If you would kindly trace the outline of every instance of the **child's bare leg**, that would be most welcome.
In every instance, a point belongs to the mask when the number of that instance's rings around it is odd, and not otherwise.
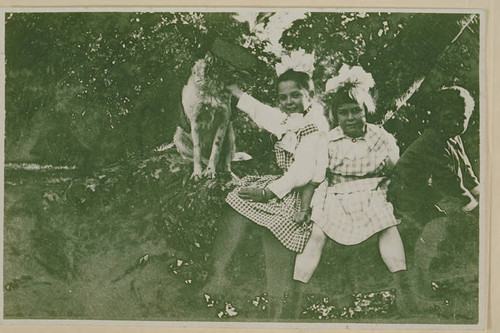
[[[292,274],[294,254],[293,252],[287,249],[267,230],[263,230],[263,235],[262,239],[263,243],[265,258],[265,267],[268,292],[271,304],[270,303],[271,315],[276,319],[282,316],[284,296],[286,292],[290,292],[292,288]]]
[[[223,217],[221,222],[219,225],[216,236],[214,240],[214,245],[211,256],[211,260],[213,267],[213,274],[208,283],[205,289],[207,293],[220,293],[226,284],[225,271],[240,240],[250,222],[249,220],[232,209],[228,209],[227,213]]]
[[[406,263],[404,249],[401,237],[396,226],[393,226],[382,231],[379,235],[379,251],[384,262],[391,273],[393,273],[394,286],[396,289],[396,304],[401,315],[407,315],[411,310],[415,308],[412,287],[406,271]]]
[[[379,237],[379,248],[383,260],[393,275],[394,282],[396,289],[396,302],[399,313],[405,316],[412,315],[416,309],[421,309],[432,307],[435,303],[424,298],[415,289],[415,274],[410,275],[406,268],[405,254],[402,241],[396,226],[387,229],[382,232]]]
[[[430,272],[431,261],[436,257],[440,243],[446,236],[446,228],[447,222],[446,218],[437,218],[427,223],[419,237],[415,245],[414,260],[414,266],[413,268],[415,277],[417,284],[418,292],[423,295],[427,295],[431,293],[431,282],[432,278]]]
[[[304,283],[308,282],[312,276],[319,263],[324,245],[326,241],[326,236],[323,232],[320,227],[315,224],[313,224],[312,232],[310,238],[307,243],[302,253],[296,255],[294,272],[293,279]]]
[[[382,231],[379,236],[379,250],[382,258],[391,273],[393,273],[406,270],[406,262],[404,249],[401,237],[398,230],[396,226],[392,226]]]

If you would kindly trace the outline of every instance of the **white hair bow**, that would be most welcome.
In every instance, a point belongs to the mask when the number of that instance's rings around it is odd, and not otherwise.
[[[337,76],[331,78],[326,82],[325,92],[336,92],[339,88],[347,83],[351,84],[355,87],[367,91],[374,87],[375,83],[371,74],[366,72],[362,67],[358,66],[348,67],[350,66],[344,63],[339,71]]]
[[[351,93],[355,99],[365,105],[369,113],[375,113],[375,105],[372,97],[369,91],[375,84],[374,80],[371,74],[366,72],[361,66],[355,66],[351,67],[347,64],[343,64],[337,75],[331,78],[326,82],[325,93],[334,93],[338,91],[338,89],[347,85],[352,86]]]
[[[314,69],[314,54],[310,54],[306,53],[302,48],[298,50],[294,51],[289,55],[284,55],[281,59],[281,63],[276,63],[275,67],[277,75],[279,76],[291,69],[298,72],[303,72],[309,75],[309,77],[312,77]]]

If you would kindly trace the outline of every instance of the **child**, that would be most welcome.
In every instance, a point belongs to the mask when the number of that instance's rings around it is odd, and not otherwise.
[[[479,194],[479,182],[473,171],[462,142],[460,135],[466,131],[474,106],[474,101],[466,89],[456,86],[442,88],[431,97],[431,103],[437,111],[431,113],[431,127],[426,129],[421,136],[410,145],[397,163],[388,193],[396,211],[400,214],[417,215],[434,211],[436,216],[444,212],[443,208],[450,210],[459,209],[463,212],[469,212],[475,209],[478,205],[476,198]]]
[[[211,285],[207,289],[220,290],[225,280],[224,271],[244,231],[243,225],[249,220],[267,229],[277,238],[284,248],[292,251],[281,251],[275,244],[273,249],[266,252],[266,269],[269,291],[279,295],[284,291],[283,274],[285,276],[287,257],[294,252],[298,253],[302,251],[311,231],[311,226],[307,224],[310,198],[314,189],[314,183],[318,184],[323,181],[327,164],[325,138],[321,133],[328,130],[328,123],[323,113],[323,108],[313,101],[314,91],[311,78],[313,69],[313,56],[300,51],[292,53],[290,57],[285,57],[277,67],[278,81],[279,108],[274,108],[261,103],[252,97],[242,92],[236,84],[226,88],[238,99],[237,107],[245,112],[259,126],[277,136],[279,140],[274,146],[278,165],[283,171],[282,175],[246,176],[241,181],[241,186],[229,193],[226,200],[233,210],[226,217],[227,222],[218,232],[212,256],[214,260],[214,274]],[[277,243],[275,238],[269,242]],[[278,273],[279,278],[273,278]],[[283,302],[278,302],[278,308]],[[268,247],[267,242],[263,245]]]
[[[326,90],[331,95],[330,106],[340,125],[328,133],[328,152],[329,162],[327,179],[314,194],[312,213],[313,228],[312,235],[303,253],[297,255],[294,275],[294,279],[307,283],[318,265],[327,236],[340,244],[349,245],[359,244],[377,233],[379,237],[379,250],[384,262],[392,273],[406,271],[406,264],[404,250],[400,235],[396,226],[399,222],[394,218],[392,206],[386,199],[386,181],[400,154],[394,137],[380,127],[366,122],[366,112],[375,113],[375,105],[369,90],[374,86],[373,77],[358,66],[351,67],[344,65],[337,76],[330,79],[327,83]]]
[[[461,87],[452,86],[443,88],[433,94],[430,100],[433,109],[430,126],[406,150],[396,165],[393,178],[389,187],[388,195],[393,204],[398,217],[404,221],[405,228],[402,232],[408,253],[419,294],[423,295],[432,293],[430,271],[431,262],[437,255],[440,242],[446,237],[448,226],[463,219],[465,215],[478,211],[479,182],[472,168],[464,148],[460,135],[466,131],[474,106],[474,101],[468,91]]]
[[[241,180],[241,186],[229,194],[226,200],[231,207],[254,222],[269,229],[287,249],[297,252],[301,252],[309,234],[309,227],[297,222],[302,222],[306,219],[309,208],[308,202],[301,206],[300,193],[296,189],[301,188],[311,182],[319,184],[323,180],[326,160],[318,161],[318,156],[322,157],[317,148],[323,139],[318,129],[325,131],[328,125],[325,117],[321,118],[323,110],[319,104],[313,104],[314,89],[308,73],[287,69],[278,78],[278,89],[280,105],[280,109],[270,107],[245,94],[234,85],[227,88],[239,99],[237,107],[248,114],[256,124],[274,134],[280,139],[275,146],[275,150],[278,166],[283,170],[283,175],[274,176],[247,176]],[[308,193],[311,193],[310,187],[306,187]]]

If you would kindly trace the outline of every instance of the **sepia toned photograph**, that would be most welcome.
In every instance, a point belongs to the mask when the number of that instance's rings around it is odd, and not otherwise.
[[[484,328],[485,297],[484,130],[484,12],[473,10],[256,9],[228,8],[206,9],[82,10],[55,8],[51,10],[3,10],[5,131],[4,147],[3,274],[3,321],[47,320],[150,323],[247,327],[253,323],[326,328],[384,325],[408,329],[424,324],[432,328]]]

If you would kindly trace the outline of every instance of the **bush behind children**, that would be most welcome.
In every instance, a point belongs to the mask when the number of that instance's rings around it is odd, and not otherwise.
[[[478,211],[479,182],[472,169],[460,136],[466,130],[475,103],[466,89],[456,86],[442,88],[433,94],[431,100],[434,107],[431,125],[399,158],[399,149],[393,136],[380,126],[366,123],[366,114],[376,112],[373,96],[374,83],[372,76],[360,67],[343,65],[338,74],[327,81],[330,107],[339,125],[328,132],[322,108],[315,100],[314,88],[309,84],[312,74],[314,57],[300,50],[283,59],[277,68],[278,80],[279,108],[268,106],[241,91],[236,84],[228,86],[228,91],[238,99],[238,108],[245,112],[257,125],[279,138],[274,148],[278,165],[282,170],[281,175],[249,176],[242,179],[239,186],[229,194],[226,200],[230,206],[218,231],[212,256],[214,263],[214,274],[207,284],[205,297],[212,307],[218,292],[230,284],[224,272],[246,228],[252,225],[261,231],[264,242],[267,288],[270,293],[275,318],[280,316],[283,303],[280,299],[284,293],[303,294],[304,286],[311,278],[320,260],[323,247],[329,238],[345,246],[354,246],[372,237],[377,236],[381,257],[392,275],[398,298],[398,308],[403,313],[421,306],[428,306],[427,301],[419,296],[423,280],[428,277],[429,263],[436,254],[437,244],[430,242],[424,245],[427,249],[424,265],[414,265],[415,257],[415,241],[428,223],[435,223],[438,228],[444,228],[443,217],[453,218],[454,214],[466,214]],[[400,227],[406,224],[415,229],[407,235]],[[292,256],[296,256],[294,273]]]

